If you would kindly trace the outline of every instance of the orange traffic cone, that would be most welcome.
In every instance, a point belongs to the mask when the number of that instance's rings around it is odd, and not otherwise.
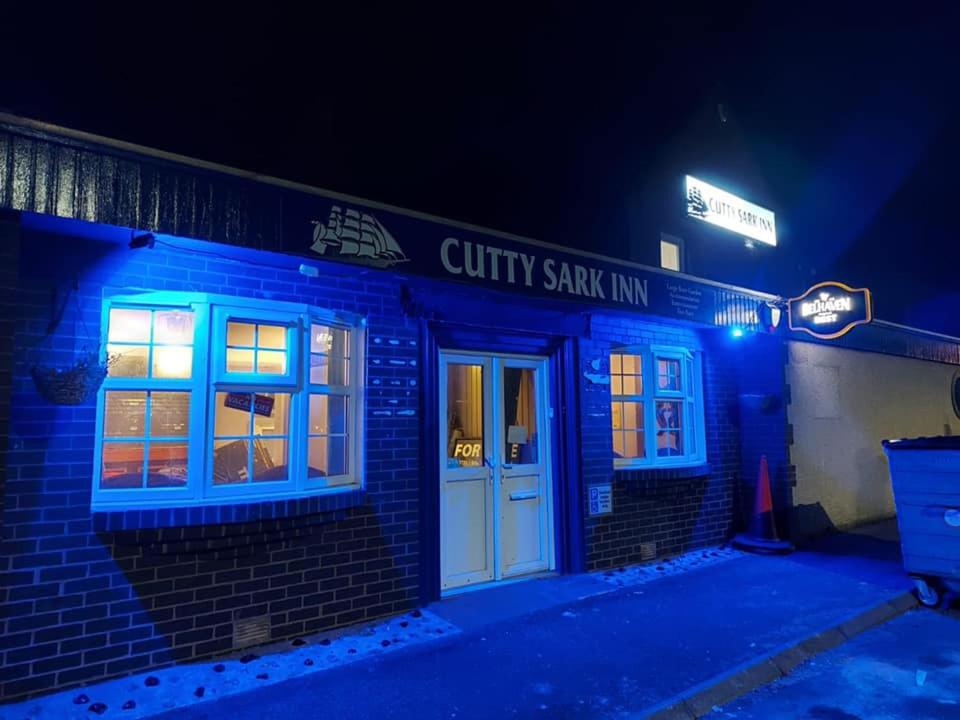
[[[768,554],[785,554],[793,551],[793,545],[788,541],[779,539],[776,531],[770,485],[768,465],[766,455],[761,456],[753,517],[748,532],[739,534],[734,538],[733,543],[736,547],[752,552]]]

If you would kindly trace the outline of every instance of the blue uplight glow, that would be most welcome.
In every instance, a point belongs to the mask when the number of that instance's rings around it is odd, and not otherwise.
[[[743,337],[744,333],[743,328],[739,327],[733,327],[730,332],[731,336],[734,338],[739,338]]]

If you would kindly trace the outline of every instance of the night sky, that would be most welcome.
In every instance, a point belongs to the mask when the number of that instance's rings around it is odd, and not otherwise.
[[[715,4],[665,16],[644,5],[516,3],[503,12],[490,5],[449,4],[427,12],[399,2],[331,9],[321,3],[307,16],[264,7],[217,16],[189,13],[151,16],[138,4],[98,9],[74,6],[67,13],[13,17],[3,35],[0,107],[25,116],[524,235],[623,257],[641,258],[638,247],[656,242],[651,223],[664,181],[701,168],[729,175],[731,188],[776,211],[782,243],[771,256],[767,290],[794,295],[816,280],[837,279],[874,288],[878,317],[960,335],[960,249],[956,237],[954,175],[960,164],[960,60],[953,33],[958,18],[936,15],[891,18],[885,25],[864,5],[845,16],[814,17],[801,7],[790,18],[768,5]]]

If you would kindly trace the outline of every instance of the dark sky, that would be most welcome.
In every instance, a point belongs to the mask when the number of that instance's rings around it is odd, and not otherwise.
[[[775,209],[784,242],[771,257],[770,289],[787,295],[824,276],[872,286],[883,317],[960,334],[960,246],[956,240],[954,174],[960,165],[960,72],[954,16],[935,14],[877,18],[875,3],[816,17],[807,5],[785,16],[777,3],[691,5],[668,16],[645,3],[473,5],[450,3],[431,10],[402,3],[320,3],[304,15],[264,4],[215,15],[155,6],[86,7],[11,19],[1,52],[0,107],[39,119],[529,236],[632,258],[650,241],[653,190],[680,171],[729,169],[730,182],[751,199]]]

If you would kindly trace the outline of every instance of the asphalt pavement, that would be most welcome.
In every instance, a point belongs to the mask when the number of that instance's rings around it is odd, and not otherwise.
[[[728,704],[709,715],[710,719],[763,720],[955,720],[960,717],[960,613],[945,614],[919,608],[870,630],[842,645],[818,656],[795,670],[791,675]]]

